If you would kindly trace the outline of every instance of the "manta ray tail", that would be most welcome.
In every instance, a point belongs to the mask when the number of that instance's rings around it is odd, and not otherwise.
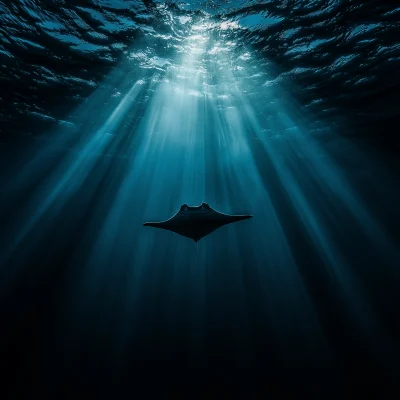
[[[252,216],[250,215],[233,215],[232,217],[231,215],[232,221],[233,222],[235,222],[248,219],[252,218]]]

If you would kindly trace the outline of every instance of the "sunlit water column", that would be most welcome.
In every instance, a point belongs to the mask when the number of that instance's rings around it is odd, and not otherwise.
[[[105,212],[105,221],[91,244],[91,256],[83,262],[85,266],[76,280],[73,301],[81,299],[80,312],[87,316],[86,325],[93,327],[102,322],[91,312],[98,307],[99,298],[105,295],[108,303],[118,303],[113,319],[117,327],[123,327],[114,338],[117,354],[119,348],[122,356],[126,344],[141,335],[143,327],[135,326],[143,299],[150,298],[147,311],[150,316],[157,313],[157,305],[154,298],[159,290],[166,291],[164,295],[167,300],[162,304],[169,319],[163,328],[165,335],[176,331],[181,317],[174,309],[181,309],[190,291],[192,304],[188,304],[187,313],[200,314],[204,299],[204,267],[205,250],[200,245],[198,250],[194,242],[165,231],[153,230],[142,226],[145,221],[165,220],[173,215],[183,203],[198,204],[205,200],[204,113],[204,102],[202,90],[205,71],[201,61],[208,39],[202,27],[194,26],[191,34],[182,45],[179,57],[164,76],[155,76],[150,84],[149,89],[153,94],[141,123],[131,136],[130,143],[132,152],[127,161],[124,177],[109,208]],[[196,336],[202,327],[194,327],[186,333]]]
[[[208,72],[215,77],[213,83],[206,86],[206,118],[214,134],[208,137],[208,169],[214,173],[209,175],[207,197],[219,207],[226,207],[230,213],[239,210],[253,213],[253,218],[247,226],[230,226],[225,232],[219,231],[209,244],[212,248],[214,266],[225,262],[229,265],[227,282],[232,281],[230,290],[238,295],[237,303],[231,308],[237,311],[235,330],[238,334],[238,346],[251,360],[260,350],[260,346],[246,342],[247,330],[257,339],[257,331],[264,332],[268,331],[270,336],[258,339],[265,343],[270,340],[275,343],[277,353],[281,361],[292,365],[301,364],[307,369],[303,354],[307,352],[307,360],[315,365],[321,365],[315,348],[324,353],[327,361],[330,355],[326,350],[324,340],[312,303],[305,289],[280,221],[270,197],[271,188],[266,186],[257,167],[251,147],[251,143],[254,139],[254,130],[249,126],[247,116],[240,100],[246,93],[238,88],[238,79],[231,70],[237,67],[231,64],[231,43],[227,44],[223,41],[215,43],[209,51],[210,57],[206,67]],[[261,293],[258,304],[245,290],[250,281]],[[314,341],[312,350],[307,344],[307,336],[312,333]],[[251,324],[247,324],[242,321],[258,321],[258,329]],[[257,279],[258,285],[254,283],[253,279]]]
[[[182,59],[177,59],[164,78],[154,78],[149,88],[153,93],[141,123],[131,135],[132,154],[127,161],[123,179],[106,211],[101,207],[105,219],[95,236],[83,238],[83,243],[90,243],[91,252],[88,258],[77,258],[75,262],[83,264],[79,274],[72,279],[72,297],[65,308],[79,312],[70,317],[80,322],[71,329],[97,331],[91,346],[100,346],[104,335],[112,341],[115,357],[123,359],[128,345],[137,340],[150,352],[152,346],[146,342],[146,333],[155,340],[156,335],[172,355],[186,341],[192,360],[201,366],[205,347],[216,346],[229,331],[227,346],[236,341],[231,356],[246,365],[258,351],[247,340],[251,331],[259,331],[256,326],[249,325],[249,320],[257,320],[261,327],[270,326],[270,337],[277,342],[277,352],[283,360],[297,358],[304,365],[303,351],[292,351],[311,333],[313,337],[313,348],[324,348],[324,341],[310,300],[307,296],[281,226],[255,164],[248,142],[249,132],[241,109],[237,107],[237,95],[229,68],[223,56],[212,50],[207,33],[207,23],[193,27],[192,33],[182,45]],[[143,228],[143,221],[165,220],[174,214],[182,203],[199,204],[203,201],[223,212],[254,214],[253,220],[224,227],[196,245],[191,241],[166,231]],[[255,284],[254,278],[257,282],[259,300],[246,300],[246,286]],[[206,52],[211,52],[213,62],[203,62]],[[209,85],[207,77],[212,74],[215,78],[217,85]],[[103,330],[104,324],[115,326],[113,333]],[[308,361],[318,357],[317,352],[308,353]],[[259,336],[260,341],[269,340]]]

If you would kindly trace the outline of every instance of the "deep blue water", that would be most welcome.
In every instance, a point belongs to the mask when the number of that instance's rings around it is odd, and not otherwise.
[[[222,396],[239,389],[242,398],[262,398],[278,389],[281,395],[306,393],[310,398],[328,398],[364,392],[386,399],[385,391],[396,390],[399,375],[399,203],[400,197],[396,137],[399,77],[399,9],[384,2],[304,1],[218,1],[181,3],[152,1],[23,1],[0,1],[0,155],[1,159],[0,350],[5,370],[3,388],[9,397],[39,393],[54,398],[62,393],[121,398],[141,393],[166,395],[187,389],[191,398],[202,389]],[[223,227],[197,243],[168,231],[144,228],[143,222],[164,220],[174,215],[182,204],[198,205],[205,201],[221,213],[252,214],[254,218]]]

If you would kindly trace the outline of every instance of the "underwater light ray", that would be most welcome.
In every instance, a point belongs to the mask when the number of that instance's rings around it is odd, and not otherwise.
[[[18,229],[16,237],[11,239],[10,247],[4,251],[0,260],[2,263],[6,261],[18,247],[31,230],[36,226],[44,214],[51,209],[52,214],[57,214],[64,204],[81,186],[93,167],[97,163],[100,152],[115,138],[111,135],[105,135],[105,133],[118,129],[124,117],[133,103],[140,91],[142,86],[135,83],[99,130],[93,134],[92,138],[86,141],[81,150],[77,155],[70,156],[59,165],[44,184],[43,187],[37,189],[36,197],[33,201],[36,205],[32,216],[24,223],[22,227],[14,227]],[[94,153],[95,157],[91,157]]]
[[[199,98],[189,94],[191,88],[199,86],[201,82],[201,73],[196,73],[194,79],[181,81],[179,75],[190,72],[200,53],[192,54],[188,51],[176,68],[170,68],[162,80],[152,84],[151,88],[154,92],[151,102],[146,105],[145,113],[136,130],[135,137],[132,143],[132,156],[127,159],[126,173],[117,190],[113,202],[105,213],[104,223],[94,239],[89,256],[80,272],[80,276],[76,277],[77,283],[75,292],[84,294],[86,286],[92,287],[91,301],[87,300],[87,308],[92,307],[98,295],[104,288],[103,284],[91,285],[89,281],[96,277],[96,282],[106,282],[109,277],[111,260],[127,260],[130,256],[134,282],[133,293],[140,289],[140,284],[146,259],[151,256],[151,252],[143,251],[150,248],[149,238],[140,231],[129,235],[128,231],[139,224],[143,216],[130,210],[141,210],[145,214],[146,210],[155,209],[166,214],[170,208],[179,206],[179,197],[187,199],[188,194],[197,199],[205,186],[199,181],[190,180],[201,168],[201,157],[196,156],[196,147],[198,139],[192,129],[198,122]],[[181,189],[181,193],[174,200],[170,188],[178,180],[186,183]],[[154,199],[158,199],[162,193],[163,203],[158,205]],[[139,251],[132,252],[132,249],[144,249]],[[193,196],[193,189],[199,194]]]
[[[259,300],[265,307],[270,307],[271,301],[275,306],[264,316],[271,325],[271,331],[279,340],[280,351],[289,358],[293,348],[282,343],[291,335],[291,325],[295,314],[298,323],[307,332],[313,331],[314,343],[323,346],[323,335],[317,319],[317,315],[300,276],[280,222],[269,199],[269,195],[257,181],[257,171],[247,167],[245,160],[242,168],[237,166],[233,171],[229,168],[222,168],[218,173],[221,177],[221,181],[227,183],[227,194],[219,198],[225,204],[232,204],[232,199],[236,192],[251,193],[251,198],[244,201],[244,209],[254,210],[254,217],[251,222],[251,226],[238,228],[231,227],[215,236],[214,254],[224,251],[216,249],[217,246],[225,249],[225,261],[219,261],[237,265],[230,259],[240,260],[238,254],[245,254],[246,263],[242,266],[244,270],[251,265],[252,274],[257,274],[260,288],[264,294],[263,298]],[[239,238],[236,248],[229,239],[230,233],[236,232]],[[228,188],[229,184],[236,189],[234,194]],[[248,236],[252,235],[252,240],[248,244]]]
[[[279,112],[275,107],[273,110],[275,115],[279,115],[280,121],[283,127],[290,128],[296,127],[296,130],[286,134],[285,147],[286,151],[292,151],[301,156],[307,161],[308,165],[307,171],[319,184],[322,190],[329,191],[331,196],[337,197],[340,204],[344,204],[357,220],[359,224],[369,231],[371,236],[374,240],[376,246],[376,240],[381,241],[387,240],[379,225],[373,218],[371,213],[361,201],[337,166],[336,167],[330,159],[329,154],[310,137],[305,138],[304,128],[299,128],[293,120],[285,113]],[[242,98],[250,120],[257,128],[258,136],[264,144],[264,146],[278,162],[278,158],[273,154],[269,147],[275,147],[272,141],[259,135],[262,130],[261,124],[257,121],[254,112],[244,98]],[[323,158],[318,155],[324,154]],[[278,149],[276,154],[280,154]],[[389,250],[386,246],[385,251]]]
[[[326,193],[325,198],[334,210],[337,204],[345,207],[352,216],[361,229],[360,234],[367,233],[366,238],[374,249],[387,259],[400,260],[400,253],[380,225],[373,213],[358,195],[343,172],[335,162],[327,149],[308,133],[307,125],[308,120],[294,100],[285,95],[285,99],[280,105],[280,100],[269,104],[269,112],[275,116],[275,123],[269,127],[281,131],[282,148],[278,149],[278,144],[270,139],[261,135],[262,129],[261,124],[255,122],[261,128],[256,135],[264,146],[274,147],[273,153],[279,154],[282,150],[286,157],[290,157],[290,151],[304,160],[303,167],[306,173],[315,180],[321,189]],[[358,157],[361,162],[371,167],[372,160],[360,157],[359,151],[347,141],[347,145],[352,149],[352,154]],[[278,89],[268,87],[271,97],[281,99],[282,95],[277,94]],[[249,115],[254,121],[255,115],[255,110],[250,110]],[[243,73],[235,71],[239,81]],[[245,106],[249,111],[252,106],[248,102]]]
[[[261,137],[262,126],[255,114],[255,110],[237,84],[240,80],[235,79],[233,71],[227,69],[226,74],[232,76],[225,78],[225,82],[230,82],[231,95],[238,100],[238,108],[244,110],[244,117],[254,136],[258,138],[267,152],[280,178],[281,182],[292,196],[292,203],[298,210],[299,214],[310,231],[311,236],[318,247],[326,262],[335,270],[340,269],[342,286],[346,293],[350,298],[349,302],[354,304],[354,297],[357,297],[357,304],[353,309],[353,314],[359,317],[355,319],[363,326],[362,330],[366,331],[369,323],[373,320],[374,331],[369,330],[370,334],[370,341],[376,340],[377,337],[383,338],[388,336],[378,329],[379,321],[369,303],[361,293],[359,285],[356,285],[354,277],[350,278],[349,274],[344,274],[345,264],[345,260],[339,256],[339,248],[334,249],[334,244],[331,238],[325,235],[326,231],[321,224],[317,217],[306,201],[307,196],[298,186],[297,180],[294,173],[291,182],[288,181],[292,173],[285,165],[284,156],[289,156],[291,149],[283,143],[281,148],[276,147],[272,141]],[[273,113],[277,116],[281,126],[285,127],[285,121],[288,117],[286,111],[270,105]],[[316,164],[314,168],[315,173],[319,172]],[[298,189],[297,195],[293,193],[294,188]],[[291,126],[296,125],[291,120]],[[331,165],[330,167],[332,171],[335,168]],[[277,95],[272,92],[271,96]],[[319,236],[324,232],[322,238]],[[272,126],[273,129],[278,126]],[[339,184],[342,182],[335,182]]]
[[[333,203],[335,197],[339,203],[346,205],[346,208],[363,231],[374,248],[379,248],[381,254],[388,258],[399,259],[399,253],[379,224],[366,204],[360,199],[343,174],[333,163],[329,158],[329,155],[325,157],[324,161],[316,171],[315,167],[319,161],[316,155],[320,149],[312,141],[307,139],[301,131],[294,138],[289,145],[293,145],[293,150],[299,154],[303,154],[309,166],[308,173],[319,183],[320,187],[329,191]]]
[[[294,174],[285,166],[284,159],[278,156],[280,151],[290,151],[290,147],[278,150],[269,139],[268,143],[264,137],[262,144],[274,166],[275,169],[279,176],[282,183],[291,197],[293,206],[297,209],[303,221],[304,225],[309,231],[311,236],[326,264],[330,266],[331,270],[339,280],[341,288],[345,291],[341,294],[348,298],[354,321],[357,321],[363,332],[368,334],[371,343],[380,338],[388,338],[387,334],[380,328],[379,319],[363,293],[360,286],[356,284],[356,279],[346,267],[347,263],[345,259],[340,256],[340,249],[335,247],[333,242],[327,235],[325,227],[324,229],[307,200],[307,196],[299,186]],[[245,110],[246,119],[252,128],[255,135],[259,137],[262,127],[255,114],[254,110],[237,86],[236,89],[236,96],[240,101],[242,109]],[[381,351],[388,351],[390,345],[384,350],[385,345],[381,345]],[[385,340],[380,340],[381,343],[386,343]],[[279,112],[281,115],[286,113]]]
[[[48,164],[47,160],[52,158],[56,154],[65,158],[65,149],[72,149],[80,144],[82,145],[87,139],[92,137],[94,129],[99,128],[104,125],[109,117],[106,112],[99,114],[98,110],[104,108],[105,102],[110,102],[109,91],[109,87],[119,88],[120,91],[125,91],[127,76],[121,68],[115,68],[98,87],[71,113],[68,121],[59,121],[59,124],[51,129],[48,134],[34,138],[37,145],[33,150],[33,154],[27,154],[28,157],[23,166],[12,177],[9,182],[5,182],[3,189],[7,195],[7,199],[2,199],[12,203],[18,192],[21,191],[26,184],[37,176],[41,176],[47,173]],[[55,165],[62,160],[56,159]],[[96,118],[90,118],[91,115],[96,115]]]
[[[281,305],[269,313],[268,318],[274,320],[273,326],[277,326],[282,317],[283,309],[290,314],[290,308],[286,309],[283,305],[288,303],[287,298],[289,292],[292,299],[296,299],[295,305],[290,301],[291,307],[298,307],[298,316],[301,326],[307,327],[305,331],[313,331],[318,342],[323,346],[323,335],[312,302],[307,293],[288,245],[283,229],[269,197],[269,193],[261,179],[248,144],[252,133],[248,130],[245,117],[236,103],[236,93],[227,82],[232,81],[230,77],[226,77],[227,72],[219,72],[219,78],[214,87],[209,89],[210,94],[206,103],[206,114],[217,135],[211,139],[208,135],[208,159],[210,164],[208,169],[214,171],[214,185],[210,187],[207,197],[214,199],[229,210],[234,204],[243,203],[244,209],[253,210],[254,218],[251,222],[253,232],[258,232],[249,244],[244,238],[249,235],[244,226],[240,231],[234,230],[243,238],[237,248],[245,252],[248,259],[251,253],[254,260],[250,263],[257,271],[263,290],[276,300],[278,298]],[[281,327],[282,331],[275,333],[282,338],[286,336],[291,329]],[[217,237],[218,247],[224,243],[222,232]],[[290,357],[290,350],[282,344],[282,351]],[[236,247],[231,247],[228,251],[233,254],[237,253]],[[224,236],[232,232],[235,227],[231,227]],[[264,304],[268,304],[268,295],[264,299]],[[240,195],[250,192],[251,196]]]

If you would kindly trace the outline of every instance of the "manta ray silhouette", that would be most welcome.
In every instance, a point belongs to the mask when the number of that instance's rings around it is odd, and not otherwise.
[[[165,221],[159,222],[145,222],[143,226],[147,226],[168,230],[193,240],[197,243],[201,239],[214,231],[227,224],[251,218],[251,215],[229,215],[218,212],[211,208],[208,204],[203,202],[200,206],[189,206],[185,204],[181,206],[179,211],[171,218]]]

